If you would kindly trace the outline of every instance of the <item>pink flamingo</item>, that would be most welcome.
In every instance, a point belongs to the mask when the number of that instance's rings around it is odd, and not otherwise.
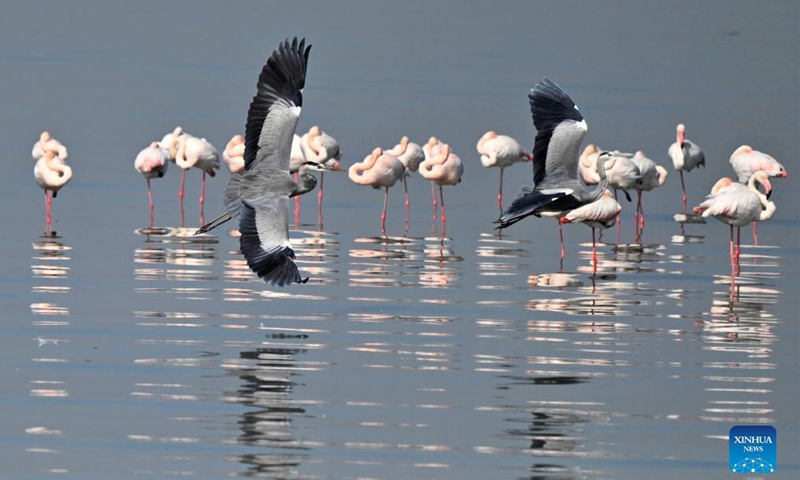
[[[597,161],[599,156],[602,151],[594,144],[588,144],[585,148],[579,158],[579,171],[583,180],[586,185],[595,185],[600,182],[600,178],[597,167]]]
[[[222,155],[224,161],[231,173],[239,173],[244,171],[244,136],[237,134],[232,137],[231,140],[227,143]]]
[[[43,156],[37,160],[34,169],[34,176],[37,183],[45,192],[46,220],[46,232],[50,232],[51,228],[51,209],[52,199],[57,196],[57,192],[71,180],[73,174],[72,169],[57,155],[60,149],[56,148],[52,149],[45,145],[43,152]]]
[[[772,177],[777,177],[786,178],[788,173],[782,165],[769,155],[752,149],[749,145],[742,145],[735,151],[730,158],[730,162],[738,177],[739,182],[746,183],[755,172],[762,170]],[[758,245],[757,227],[755,220],[752,225],[754,244]]]
[[[410,176],[410,172],[416,172],[420,164],[425,157],[423,150],[418,144],[409,141],[408,136],[403,136],[399,144],[386,152],[397,157],[404,167],[404,174],[402,179],[404,184],[405,210],[406,214],[406,233],[408,233],[409,223],[409,200],[407,182],[407,177]]]
[[[328,165],[338,169],[339,161],[341,155],[338,141],[327,133],[323,132],[319,126],[312,126],[310,130],[302,136],[300,144],[304,156],[306,160],[316,162],[323,165]],[[320,176],[318,192],[318,215],[321,224],[322,212],[322,201],[324,193],[324,173],[320,172]]]
[[[60,142],[52,137],[48,131],[43,131],[40,135],[39,140],[34,145],[32,149],[32,156],[35,161],[45,156],[46,149],[52,150],[57,158],[64,162],[68,156],[68,152],[65,146]]]
[[[476,146],[483,167],[499,167],[500,171],[500,180],[498,198],[498,207],[502,214],[503,209],[502,204],[502,189],[504,169],[518,162],[525,161],[532,161],[532,155],[526,152],[516,140],[508,136],[500,135],[493,131],[489,131],[481,137]]]
[[[440,201],[441,207],[442,237],[445,237],[446,221],[446,212],[443,197],[443,185],[455,185],[460,183],[464,168],[461,159],[455,154],[451,152],[449,145],[443,144],[437,149],[438,153],[434,153],[432,157],[425,160],[420,164],[419,172],[423,177],[435,183],[439,186]]]
[[[695,213],[700,214],[704,217],[712,216],[730,226],[730,254],[732,269],[732,276],[738,275],[739,270],[740,244],[740,227],[759,219],[765,220],[773,215],[775,210],[774,204],[770,207],[768,199],[772,189],[769,179],[769,174],[764,171],[758,171],[752,175],[746,186],[734,183],[730,178],[724,178],[718,181],[714,186],[711,193],[703,203],[693,209]],[[756,181],[764,186],[766,195],[762,194],[756,186]],[[736,248],[734,250],[734,227],[737,228]]]
[[[219,158],[216,150],[210,142],[203,138],[198,138],[185,133],[177,137],[177,149],[175,157],[175,161],[178,167],[182,168],[181,185],[179,195],[180,200],[181,220],[181,226],[184,226],[183,209],[183,202],[185,183],[185,179],[187,170],[193,167],[202,170],[201,192],[199,200],[200,216],[200,221],[201,225],[205,223],[203,211],[205,196],[206,173],[212,177],[216,175],[215,169],[219,169]]]
[[[615,224],[621,210],[621,206],[618,202],[612,195],[610,191],[606,190],[598,200],[567,212],[565,216],[560,219],[560,223],[583,223],[589,226],[592,230],[592,261],[594,270],[596,274],[598,261],[596,253],[596,244],[595,229],[604,229],[609,228]]]
[[[424,160],[432,159],[435,154],[438,154],[443,144],[437,137],[431,136],[426,144],[422,147],[424,156]],[[436,218],[437,202],[436,187],[435,183],[431,180],[432,204],[434,222]]]
[[[134,166],[136,170],[144,175],[147,183],[150,217],[149,227],[152,228],[154,224],[154,204],[151,189],[150,178],[162,178],[166,172],[168,164],[168,153],[160,147],[158,142],[152,142],[150,146],[139,152],[135,159]]]
[[[676,126],[676,141],[669,146],[668,153],[672,160],[675,170],[679,171],[681,180],[683,207],[685,213],[687,199],[683,174],[684,170],[688,172],[697,167],[701,166],[705,167],[705,158],[702,149],[691,141],[685,138],[685,127],[682,123]]]
[[[617,199],[617,190],[622,190],[630,203],[631,198],[627,190],[640,188],[641,174],[637,166],[632,159],[632,155],[614,151],[609,159],[605,164],[605,168],[609,186],[614,189],[614,198]],[[620,244],[620,238],[621,218],[618,218],[616,223],[617,229],[617,244]]]
[[[404,166],[395,156],[386,152],[379,148],[375,148],[371,154],[365,157],[364,161],[354,164],[350,167],[348,172],[350,180],[359,185],[369,185],[376,189],[381,188],[385,189],[383,208],[381,218],[381,231],[384,236],[386,232],[385,224],[388,200],[388,189],[396,183],[404,174]]]
[[[636,187],[637,195],[637,205],[635,213],[636,243],[641,243],[641,231],[645,226],[645,218],[642,200],[644,191],[649,191],[662,185],[666,182],[668,173],[665,168],[657,164],[645,156],[644,152],[638,150],[631,159],[638,169],[640,174],[640,181]]]

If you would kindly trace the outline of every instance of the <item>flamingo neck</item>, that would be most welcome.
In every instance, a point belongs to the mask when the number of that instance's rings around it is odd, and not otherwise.
[[[194,162],[187,160],[185,156],[186,144],[186,139],[182,137],[178,137],[178,146],[177,151],[175,157],[175,161],[178,166],[184,170],[188,169],[192,167]]]

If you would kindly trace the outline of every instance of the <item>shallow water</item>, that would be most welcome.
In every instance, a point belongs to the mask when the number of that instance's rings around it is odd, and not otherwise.
[[[800,414],[798,407],[798,220],[794,139],[800,126],[800,75],[796,67],[800,7],[793,3],[703,5],[677,2],[633,12],[626,3],[567,2],[556,4],[405,3],[390,7],[364,3],[281,5],[242,1],[232,7],[203,2],[119,3],[82,1],[13,3],[0,21],[0,64],[3,78],[0,146],[7,166],[2,184],[4,237],[0,245],[2,313],[0,459],[4,478],[143,478],[251,476],[273,478],[727,478],[727,432],[733,425],[765,423],[778,428],[778,479],[797,476]],[[300,130],[318,124],[341,141],[345,166],[407,134],[420,143],[433,134],[447,141],[467,164],[463,184],[446,189],[447,230],[431,218],[430,186],[412,177],[410,227],[405,234],[401,188],[391,189],[387,237],[380,236],[381,192],[353,185],[342,175],[326,175],[321,219],[314,194],[304,197],[290,234],[307,284],[271,290],[251,274],[239,253],[235,232],[218,229],[213,235],[191,236],[199,223],[197,172],[189,172],[185,227],[179,227],[177,167],[153,183],[157,229],[148,229],[145,184],[131,166],[136,152],[179,124],[222,149],[230,136],[241,131],[260,64],[283,37],[307,35],[312,49]],[[619,248],[614,228],[603,233],[597,274],[592,272],[589,228],[566,225],[567,257],[560,263],[556,224],[550,219],[528,219],[499,235],[495,234],[497,171],[480,168],[474,143],[489,128],[531,144],[533,132],[525,94],[545,74],[562,85],[579,104],[591,129],[586,141],[624,150],[642,149],[671,172],[666,186],[645,195],[647,220],[642,247],[632,246],[632,204],[624,203]],[[681,210],[679,182],[665,155],[679,121],[707,153],[708,168],[685,175],[691,204],[698,203],[720,175],[730,175],[727,158],[743,142],[768,152],[785,164],[790,177],[773,181],[777,215],[759,228],[759,246],[744,229],[741,274],[731,283],[727,225],[675,222]],[[45,127],[67,144],[75,177],[54,201],[55,236],[44,236],[43,196],[31,178],[30,146]],[[506,172],[506,203],[530,177],[530,166],[518,165]],[[226,171],[209,181],[206,217],[218,214]]]

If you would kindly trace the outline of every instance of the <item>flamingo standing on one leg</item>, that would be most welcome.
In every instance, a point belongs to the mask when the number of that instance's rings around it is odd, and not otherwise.
[[[404,166],[395,156],[386,152],[379,148],[375,148],[371,154],[366,157],[363,162],[353,164],[349,169],[349,178],[355,183],[361,185],[369,185],[376,189],[381,188],[385,188],[383,209],[381,217],[381,232],[385,237],[386,231],[385,224],[388,201],[388,189],[396,183],[404,175]]]
[[[446,212],[443,197],[443,185],[455,185],[460,183],[464,168],[461,159],[455,154],[451,152],[449,145],[443,144],[433,156],[434,157],[424,160],[420,165],[419,172],[423,177],[436,183],[439,187],[441,210],[442,234],[443,239],[446,234]]]
[[[754,150],[749,145],[742,145],[735,151],[730,158],[730,162],[738,177],[739,182],[745,184],[756,171],[762,170],[772,177],[777,177],[786,178],[788,174],[784,167],[772,157],[770,155]],[[758,240],[756,222],[754,221],[752,225],[754,244],[758,246]]]
[[[679,171],[681,180],[683,207],[685,213],[687,199],[683,173],[684,170],[688,172],[697,167],[701,166],[705,167],[705,158],[702,149],[691,141],[685,138],[685,127],[682,123],[676,126],[676,141],[669,146],[668,153],[672,160],[675,170]]]
[[[339,160],[341,155],[338,141],[333,137],[322,131],[319,126],[312,126],[310,130],[301,137],[301,146],[305,159],[311,161],[327,166],[331,166],[335,168],[339,167]],[[322,222],[322,201],[324,193],[324,173],[320,173],[318,193],[318,218],[320,225]]]
[[[216,174],[215,170],[219,168],[219,158],[216,150],[210,142],[203,138],[198,138],[185,133],[178,137],[177,142],[178,145],[175,157],[176,165],[182,169],[181,186],[179,194],[181,215],[181,226],[184,227],[183,205],[186,171],[190,168],[194,167],[202,170],[201,192],[199,200],[200,216],[200,221],[201,225],[205,223],[203,210],[205,197],[206,174],[214,177]]]
[[[637,192],[637,205],[635,213],[635,237],[637,243],[641,243],[641,233],[645,226],[645,218],[642,200],[644,191],[649,191],[664,184],[668,174],[665,168],[657,164],[645,156],[644,152],[638,150],[631,159],[637,167],[640,173],[640,181],[636,188]]]
[[[68,156],[68,152],[65,146],[60,142],[52,137],[48,131],[43,131],[40,135],[39,140],[33,145],[32,152],[32,156],[35,161],[45,156],[45,152],[48,150],[52,150],[60,161],[65,162]]]
[[[149,227],[153,229],[154,221],[154,204],[151,190],[150,179],[163,177],[166,172],[168,164],[168,153],[160,147],[158,142],[152,142],[150,146],[139,152],[135,159],[134,168],[139,172],[143,174],[147,182],[150,217]]]
[[[613,226],[616,222],[622,207],[612,195],[610,191],[606,190],[598,200],[570,211],[560,219],[560,223],[583,223],[592,228],[592,259],[594,274],[596,274],[598,261],[596,253],[596,246],[595,229],[604,229]]]
[[[438,154],[443,144],[437,137],[432,136],[423,147],[424,159],[427,160],[432,159],[434,155]],[[437,214],[437,203],[436,186],[435,182],[431,181],[432,204],[433,212],[433,222],[435,222]]]
[[[483,167],[499,167],[500,171],[500,180],[498,197],[498,207],[501,213],[503,209],[502,205],[503,189],[502,189],[504,169],[512,164],[523,161],[532,161],[533,158],[531,154],[526,152],[516,140],[508,136],[500,135],[493,131],[489,131],[483,135],[478,142],[476,147]]]
[[[614,198],[617,199],[617,190],[622,190],[626,198],[630,203],[631,198],[627,190],[640,188],[641,182],[641,173],[639,169],[632,159],[633,155],[614,151],[609,159],[605,164],[605,168],[609,186],[614,189]],[[620,237],[621,217],[616,220],[617,232],[617,244],[620,244]]]
[[[772,190],[768,173],[764,171],[758,171],[751,176],[747,186],[736,184],[728,178],[724,178],[717,182],[709,195],[703,203],[693,209],[695,213],[700,214],[704,217],[712,216],[730,226],[730,252],[732,271],[732,276],[738,275],[739,271],[740,243],[740,227],[758,219],[771,217],[774,212],[774,203],[770,208],[768,198]],[[766,195],[762,194],[756,187],[756,181],[764,186]],[[734,250],[734,227],[737,227],[736,247]]]
[[[404,174],[402,179],[404,184],[405,208],[406,215],[405,226],[405,231],[408,235],[409,225],[409,200],[407,183],[407,179],[410,175],[410,172],[417,172],[420,163],[424,160],[425,155],[422,149],[418,144],[409,141],[408,136],[403,136],[399,144],[386,152],[397,157],[404,167]]]
[[[45,145],[43,152],[43,156],[38,159],[34,167],[34,176],[37,183],[45,192],[46,222],[46,233],[51,232],[51,209],[52,199],[56,197],[59,190],[71,180],[73,174],[72,170],[62,159],[57,156],[59,148],[51,149]]]

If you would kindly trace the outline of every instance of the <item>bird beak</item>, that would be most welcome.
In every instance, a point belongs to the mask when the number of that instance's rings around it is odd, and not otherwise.
[[[788,177],[788,172],[784,171],[782,171],[780,176],[781,178],[785,178]]]
[[[764,180],[765,181],[761,182],[764,186],[766,194],[766,198],[769,200],[771,196],[772,190],[771,184],[768,179],[764,179]]]
[[[335,167],[330,167],[326,170],[333,172],[345,172],[346,170],[341,168]]]

